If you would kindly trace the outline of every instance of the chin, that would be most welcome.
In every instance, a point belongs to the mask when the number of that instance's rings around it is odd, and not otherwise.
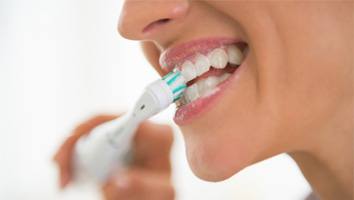
[[[191,133],[185,131],[186,154],[189,165],[195,175],[201,179],[207,181],[215,182],[222,181],[229,178],[243,169],[248,166],[252,164],[252,156],[250,156],[251,152],[247,151],[247,147],[242,145],[236,146],[235,144],[224,142],[219,139],[212,137],[193,137],[199,134]]]

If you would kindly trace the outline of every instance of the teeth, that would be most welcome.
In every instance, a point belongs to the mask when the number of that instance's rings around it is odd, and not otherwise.
[[[182,76],[184,77],[187,82],[195,78],[196,78],[197,74],[196,73],[196,69],[192,62],[190,61],[185,61],[182,66],[181,71]]]
[[[187,101],[187,102],[191,102],[197,99],[198,97],[199,99],[199,95],[198,88],[197,84],[194,84],[190,86],[186,89],[185,94],[184,94]]]
[[[224,81],[230,77],[232,75],[230,73],[227,73],[223,74],[223,75],[219,77],[219,81],[220,83]]]
[[[209,59],[206,56],[199,54],[196,57],[195,65],[196,69],[196,75],[199,76],[208,71],[210,67]]]
[[[244,55],[240,49],[235,45],[225,47],[213,49],[207,56],[201,54],[197,54],[194,60],[194,64],[188,60],[183,63],[181,67],[181,71],[182,75],[187,82],[192,80],[201,75],[209,71],[210,67],[213,67],[217,69],[222,69],[226,67],[228,62],[233,66],[237,66],[241,64],[243,59],[244,59]],[[225,73],[220,76],[210,76],[202,80],[198,80],[197,82],[190,86],[185,90],[183,95],[177,103],[179,105],[184,105],[196,100],[197,99],[202,96],[206,96],[216,91],[218,84],[228,79],[231,75],[230,73]]]
[[[202,96],[204,95],[210,90],[215,88],[219,82],[219,81],[218,77],[212,76],[210,77],[209,77],[205,79],[201,80],[197,82],[199,94]]]
[[[212,93],[217,89],[217,85],[222,82],[224,81],[232,75],[230,73],[226,73],[218,77],[216,76],[211,76],[205,79],[200,80],[187,88],[184,93],[184,94],[178,102],[177,105],[179,106],[187,104],[199,98],[200,97],[204,97]]]
[[[221,69],[225,68],[228,62],[228,56],[226,52],[222,49],[220,48],[216,48],[218,49],[215,49],[210,53],[208,57],[209,57],[209,61],[210,63],[214,68]]]
[[[234,65],[240,65],[243,59],[243,54],[241,50],[236,46],[234,45],[230,45],[232,46],[228,46],[227,48],[228,62]]]
[[[181,68],[181,72],[183,76],[187,82],[203,74],[209,70],[211,66],[218,69],[222,69],[225,68],[228,62],[232,65],[230,66],[240,65],[242,61],[244,56],[241,50],[235,45],[231,45],[231,46],[226,47],[226,49],[221,48],[217,48],[213,50],[213,51],[209,53],[208,57],[204,55],[200,54],[197,55],[195,59],[195,64],[188,60],[184,62]]]

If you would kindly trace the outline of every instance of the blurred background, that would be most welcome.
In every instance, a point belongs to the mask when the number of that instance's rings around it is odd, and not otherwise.
[[[101,199],[99,191],[93,187],[71,187],[61,192],[57,186],[57,169],[51,159],[60,144],[77,124],[93,115],[101,113],[118,113],[126,110],[140,93],[145,84],[158,77],[145,60],[137,42],[125,40],[117,34],[116,25],[123,0],[107,0],[103,1],[93,0],[0,0],[0,149],[0,200],[64,200],[79,199],[94,200]],[[175,141],[172,154],[174,184],[177,188],[177,200],[193,200],[197,199],[214,200],[218,199],[229,200],[233,199],[292,200],[303,199],[311,190],[292,160],[284,154],[250,167],[226,181],[218,183],[211,183],[200,180],[193,175],[185,158],[184,145],[178,129],[172,122],[174,109],[172,107],[152,119],[157,122],[168,123],[175,127]],[[134,74],[135,80],[130,79]]]

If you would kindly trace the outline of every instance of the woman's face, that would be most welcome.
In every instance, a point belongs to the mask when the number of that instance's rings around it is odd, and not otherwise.
[[[188,160],[194,173],[205,180],[218,181],[229,177],[251,164],[283,152],[308,150],[329,121],[352,100],[353,62],[353,29],[345,24],[351,19],[351,3],[298,2],[286,3],[277,2],[199,1],[176,0],[172,1],[129,1],[125,2],[118,28],[122,36],[131,39],[143,41],[143,49],[147,58],[156,70],[162,75],[176,67],[181,69],[194,80],[188,83],[190,92],[176,113],[175,120],[182,130],[185,141]],[[203,62],[213,66],[206,73],[202,73],[205,66]],[[224,69],[225,61],[229,63]],[[222,83],[222,77],[227,78]]]

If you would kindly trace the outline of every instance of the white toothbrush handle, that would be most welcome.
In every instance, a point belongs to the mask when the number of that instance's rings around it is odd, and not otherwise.
[[[131,149],[133,137],[135,134],[138,124],[131,121],[126,115],[122,117],[105,123],[95,128],[86,136],[80,139],[76,145],[74,156],[74,164],[75,182],[82,182],[89,181],[100,182],[104,182],[109,176],[112,171],[117,168],[120,168],[127,164],[127,157]],[[113,135],[117,138],[112,138]]]
[[[141,122],[164,109],[173,102],[173,98],[172,93],[164,81],[158,80],[149,85],[144,92],[135,105],[133,110],[120,118],[105,123],[93,129],[87,136],[80,139],[76,145],[74,156],[74,170],[76,182],[81,182],[93,180],[95,182],[104,182],[109,176],[114,169],[122,167],[126,164],[127,156],[131,151],[133,138],[138,127]]]
[[[99,126],[92,130],[87,136],[80,139],[76,145],[74,156],[75,179],[78,181],[94,180],[96,182],[104,182],[109,176],[115,168],[123,167],[126,163],[127,157],[131,151],[133,138],[138,127],[141,122],[158,113],[166,108],[175,100],[176,96],[181,94],[182,90],[173,91],[170,87],[172,83],[177,86],[182,85],[184,90],[185,86],[183,80],[179,79],[180,75],[181,74],[177,73],[167,77],[168,80],[158,80],[150,84],[135,105],[134,109],[129,113],[120,118],[110,121]]]

